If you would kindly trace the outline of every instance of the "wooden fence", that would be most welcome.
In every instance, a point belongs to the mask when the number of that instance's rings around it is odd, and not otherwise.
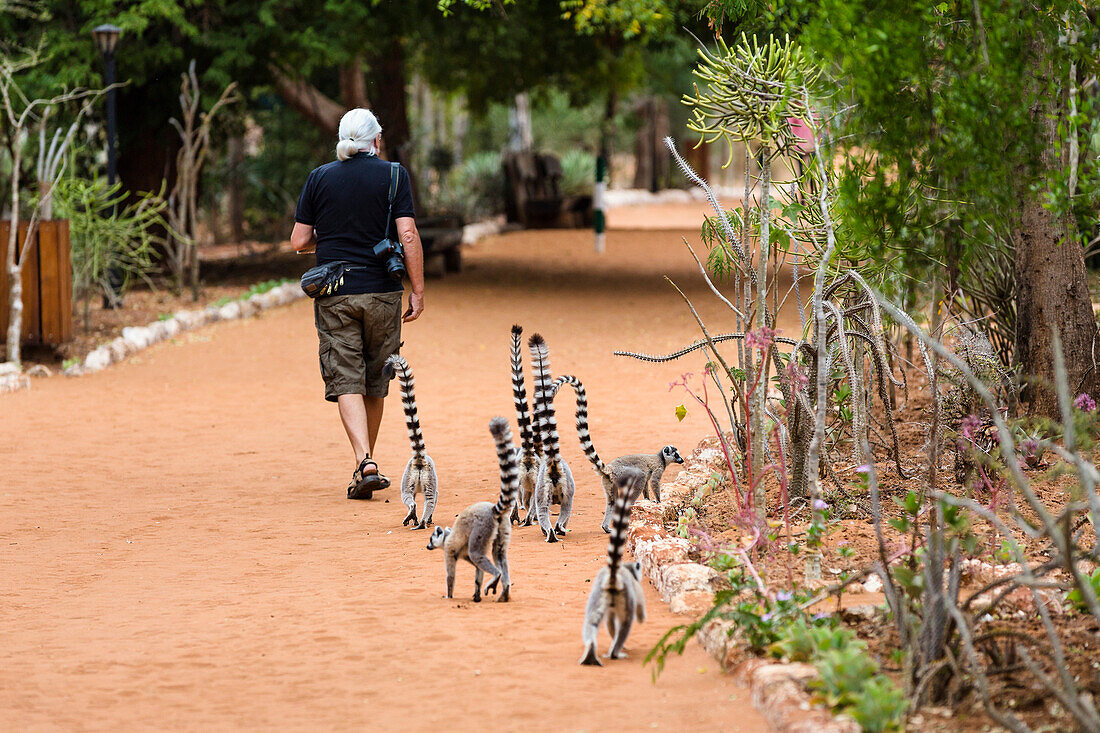
[[[22,268],[23,300],[24,305],[22,331],[24,343],[56,346],[71,341],[73,333],[72,281],[69,224],[67,220],[42,221],[38,225],[36,241],[30,245]],[[9,322],[9,277],[3,255],[6,251],[11,229],[11,221],[0,221],[0,343],[5,338]],[[18,240],[21,250],[26,237],[27,224],[23,221],[20,225]]]

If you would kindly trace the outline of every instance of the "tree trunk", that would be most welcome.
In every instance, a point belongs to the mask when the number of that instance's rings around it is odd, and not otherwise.
[[[344,107],[348,109],[357,108],[369,108],[370,104],[367,94],[365,77],[362,68],[362,59],[361,55],[356,55],[346,64],[340,67],[339,74],[340,95]]]
[[[408,171],[414,199],[419,201],[417,178],[412,169],[411,131],[408,113],[406,63],[405,51],[400,38],[395,37],[382,46],[382,52],[369,60],[370,71],[368,77],[369,94],[375,105],[373,109],[383,128],[383,153],[388,161],[402,163]]]
[[[370,95],[375,104],[373,109],[383,128],[383,140],[388,160],[408,165],[410,152],[411,135],[407,101],[407,82],[405,62],[405,51],[399,38],[393,38],[383,46],[381,53],[370,59],[369,85]]]
[[[227,155],[229,166],[226,188],[227,192],[226,201],[226,211],[229,227],[230,238],[233,243],[240,244],[245,238],[244,225],[245,191],[243,169],[245,159],[244,140],[240,135],[234,135],[227,140]]]
[[[1029,380],[1021,396],[1031,413],[1057,417],[1059,410],[1054,384],[1053,334],[1056,330],[1062,338],[1068,384],[1073,393],[1088,392],[1095,395],[1098,375],[1094,368],[1093,353],[1097,329],[1088,288],[1082,246],[1070,236],[1076,230],[1070,215],[1058,216],[1043,205],[1044,190],[1024,189],[1017,228],[1014,233],[1017,288],[1016,360]],[[1035,69],[1035,92],[1031,112],[1034,128],[1039,134],[1039,158],[1030,174],[1021,178],[1021,183],[1056,180],[1063,163],[1056,155],[1060,112],[1058,96],[1043,92],[1054,80],[1054,69],[1049,49],[1038,39],[1031,43],[1032,64]]]
[[[530,152],[533,147],[533,135],[529,96],[525,91],[515,95],[513,105],[509,112],[509,150],[516,152]]]
[[[647,97],[639,104],[638,109],[642,122],[636,134],[635,141],[635,172],[633,184],[633,188],[655,191],[654,178],[655,146],[659,143],[655,140],[654,117],[654,102],[652,97]],[[662,153],[665,148],[661,147]]]
[[[320,130],[334,137],[338,134],[339,121],[346,110],[343,105],[329,98],[302,78],[292,78],[276,67],[271,65],[270,70],[279,96],[292,108]]]
[[[599,155],[605,159],[607,166],[607,179],[610,185],[612,178],[613,165],[612,161],[613,149],[613,142],[615,131],[614,119],[617,108],[617,93],[613,86],[609,91],[606,102],[604,117],[600,129]]]

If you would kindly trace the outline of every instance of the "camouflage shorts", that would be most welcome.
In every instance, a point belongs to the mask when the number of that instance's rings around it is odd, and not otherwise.
[[[400,344],[402,292],[398,292],[341,295],[318,298],[314,301],[315,321],[319,339],[319,357],[321,373],[325,383],[325,400],[335,402],[340,394],[361,394],[372,397],[386,397],[390,380],[382,374],[386,358],[398,352]]]

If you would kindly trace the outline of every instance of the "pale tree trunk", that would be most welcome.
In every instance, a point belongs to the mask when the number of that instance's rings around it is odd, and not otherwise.
[[[766,438],[764,434],[764,410],[767,391],[767,350],[761,350],[758,360],[754,361],[758,373],[750,377],[758,382],[752,397],[752,412],[750,419],[752,438],[751,453],[753,465],[753,478],[758,482],[755,493],[755,513],[762,522],[766,517],[766,495],[765,484],[759,477],[764,465],[764,445]],[[760,148],[761,168],[760,232],[757,254],[757,287],[755,308],[757,329],[767,327],[766,303],[768,274],[767,264],[770,247],[770,148],[765,144]]]
[[[10,204],[11,208],[11,221],[5,261],[8,276],[9,296],[9,321],[6,339],[6,361],[21,364],[21,336],[23,316],[22,289],[22,262],[17,262],[20,199],[19,190],[19,174],[21,159],[20,145],[16,144],[12,149],[13,174],[11,178]]]
[[[1025,376],[1034,378],[1022,394],[1023,401],[1030,404],[1030,413],[1057,417],[1059,410],[1054,384],[1053,336],[1056,330],[1062,339],[1068,383],[1073,393],[1088,392],[1095,395],[1098,377],[1094,364],[1094,349],[1097,331],[1087,281],[1083,249],[1070,235],[1076,231],[1071,215],[1059,216],[1044,207],[1044,191],[1024,190],[1014,235],[1017,288],[1017,324],[1015,354]],[[1030,43],[1036,88],[1031,114],[1039,135],[1039,160],[1031,175],[1020,178],[1023,184],[1037,180],[1058,180],[1063,163],[1056,154],[1061,116],[1058,97],[1042,91],[1055,82],[1051,52],[1040,40]]]
[[[515,95],[513,107],[509,111],[509,122],[510,132],[509,149],[518,152],[528,152],[534,147],[529,95],[525,92]]]

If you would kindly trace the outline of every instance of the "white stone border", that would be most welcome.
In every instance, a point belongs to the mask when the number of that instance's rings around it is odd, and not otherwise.
[[[698,489],[707,482],[720,455],[715,449],[700,446],[687,460],[679,476],[669,485],[662,487],[663,502],[659,503],[641,499],[637,502],[632,513],[627,543],[635,559],[641,562],[643,570],[673,612],[699,614],[712,603],[720,576],[713,568],[689,560],[690,544],[688,540],[672,536],[665,528],[665,522],[675,520],[679,509],[688,504]],[[808,664],[776,663],[756,658],[737,663],[740,651],[732,622],[716,620],[704,626],[696,636],[703,648],[750,690],[752,702],[774,730],[780,733],[859,733],[859,725],[852,719],[812,705],[804,683],[818,675],[813,666]]]
[[[88,354],[82,363],[75,364],[64,371],[66,376],[78,376],[99,371],[155,344],[173,338],[183,332],[194,330],[212,323],[251,317],[271,308],[286,305],[305,297],[298,282],[292,281],[275,287],[270,290],[219,306],[210,305],[203,309],[177,311],[171,318],[154,322],[146,326],[124,327],[121,335],[107,344],[100,346]]]

